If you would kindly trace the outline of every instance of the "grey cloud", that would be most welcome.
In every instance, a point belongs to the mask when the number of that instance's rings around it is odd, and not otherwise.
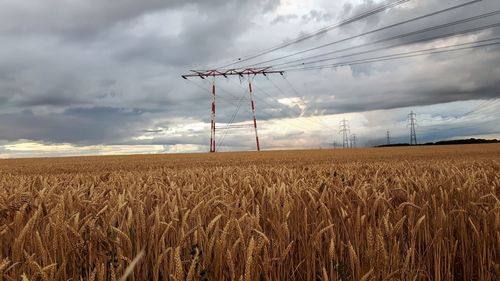
[[[312,10],[307,14],[303,15],[301,18],[303,22],[307,23],[311,21],[322,22],[331,22],[334,18],[335,17],[331,14],[323,11],[316,10]]]
[[[368,76],[371,74],[372,70],[372,64],[369,63],[367,64],[354,65],[350,67],[352,71],[353,77],[363,77],[361,76],[366,75]]]
[[[153,34],[149,34],[137,37],[131,43],[125,42],[123,48],[117,52],[116,56],[119,61],[126,63],[137,61],[140,62],[147,62],[172,67],[179,67],[198,66],[206,64],[214,59],[222,52],[233,47],[231,42],[249,27],[248,23],[251,19],[251,14],[256,11],[256,6],[247,3],[242,5],[235,1],[232,1],[221,7],[207,16],[199,12],[190,16],[185,18],[182,23],[183,27],[182,32],[178,35],[174,37],[164,37]],[[238,14],[232,11],[240,11]],[[131,40],[128,37],[124,40]],[[214,50],[220,50],[215,53]]]
[[[161,1],[157,0],[135,1],[131,0],[121,1],[94,1],[40,1],[28,4],[24,2],[16,1],[11,1],[2,3],[1,16],[2,22],[0,31],[3,33],[22,32],[27,33],[60,33],[64,35],[71,35],[72,38],[84,37],[89,34],[98,33],[122,21],[137,17],[146,12],[166,7],[180,1]],[[21,17],[24,21],[18,21]]]
[[[233,5],[245,6],[249,1],[237,0],[228,1],[220,0],[201,1],[191,0],[144,0],[140,1],[130,0],[121,0],[101,1],[97,0],[57,1],[46,0],[29,3],[18,1],[2,1],[0,12],[0,33],[6,34],[15,33],[54,33],[77,40],[100,34],[119,24],[128,22],[148,13],[182,8],[188,6],[196,6],[201,11],[212,11],[224,6]],[[260,2],[262,12],[269,12],[275,8],[280,1],[266,0]]]
[[[143,128],[151,122],[145,118],[143,110],[135,109],[103,108],[95,107],[93,108],[71,108],[62,113],[55,113],[47,115],[39,115],[27,110],[17,113],[4,114],[0,115],[2,121],[0,124],[0,134],[5,139],[9,141],[15,141],[21,139],[54,143],[97,144],[108,143],[118,139],[125,139],[130,137],[133,132]]]
[[[294,14],[288,14],[284,15],[279,15],[274,18],[271,22],[271,24],[278,24],[287,23],[298,18],[298,15]]]

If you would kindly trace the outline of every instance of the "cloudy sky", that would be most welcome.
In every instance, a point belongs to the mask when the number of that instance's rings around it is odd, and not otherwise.
[[[102,1],[98,0],[0,0],[0,157],[60,156],[69,155],[190,152],[208,152],[210,129],[210,81],[194,78],[185,81],[179,76],[193,69],[209,69],[223,66],[353,17],[392,1],[358,0],[119,0]],[[404,4],[248,61],[241,62],[231,67],[245,67],[253,64],[288,70],[284,76],[252,77],[262,149],[281,149],[331,147],[334,141],[340,144],[339,121],[349,120],[350,132],[358,136],[358,146],[384,145],[387,131],[391,132],[393,142],[410,142],[406,116],[413,110],[418,118],[417,139],[421,142],[473,137],[500,138],[500,25],[500,0],[483,0],[466,6],[279,60],[275,59],[354,36],[471,1],[467,0],[411,0]],[[255,149],[253,128],[223,130],[228,122],[245,126],[252,117],[246,82],[236,77],[217,79],[217,140],[222,151]],[[454,50],[459,50],[365,63],[351,64],[357,61],[424,50]],[[304,69],[305,65],[313,67],[339,63],[346,65],[319,69]],[[313,57],[329,61],[314,63]]]

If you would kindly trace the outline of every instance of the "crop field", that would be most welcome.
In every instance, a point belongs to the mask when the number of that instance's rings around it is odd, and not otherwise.
[[[351,280],[500,280],[500,145],[469,145],[458,146],[239,153],[123,156],[0,160],[0,280]]]

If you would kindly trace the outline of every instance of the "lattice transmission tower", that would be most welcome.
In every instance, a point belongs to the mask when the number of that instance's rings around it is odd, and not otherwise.
[[[410,145],[417,145],[416,129],[417,123],[416,115],[412,110],[411,112],[408,116],[407,127],[410,127]]]
[[[357,146],[357,136],[356,134],[352,134],[350,138],[350,147],[352,148],[356,148]]]
[[[258,75],[266,76],[270,74],[278,74],[283,75],[285,71],[271,70],[269,66],[264,68],[252,68],[238,69],[216,70],[191,70],[190,74],[180,76],[185,79],[194,78],[199,78],[203,79],[212,78],[212,86],[211,121],[210,150],[211,154],[217,152],[216,141],[216,95],[216,77],[222,77],[227,78],[230,76],[238,76],[241,78],[248,77],[248,91],[251,103],[251,108],[253,116],[253,126],[255,134],[256,147],[257,151],[260,151],[260,146],[257,127],[256,109],[253,94],[252,82],[251,77],[254,77]]]
[[[343,119],[340,123],[340,128],[339,133],[342,134],[342,148],[347,149],[345,148],[349,148],[349,135],[350,131],[348,121],[345,119]]]

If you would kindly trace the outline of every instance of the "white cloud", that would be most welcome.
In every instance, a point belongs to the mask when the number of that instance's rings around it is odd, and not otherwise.
[[[58,144],[45,144],[26,140],[22,140],[11,144],[3,145],[0,155],[0,158],[40,157],[51,157],[55,156],[59,157],[68,156],[103,155],[117,155],[140,154],[160,153],[164,151],[164,147],[160,145],[104,145],[82,146],[81,147],[66,143]]]

